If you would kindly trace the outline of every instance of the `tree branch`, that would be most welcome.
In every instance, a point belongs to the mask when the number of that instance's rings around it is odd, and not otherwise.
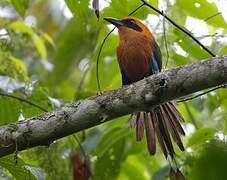
[[[162,72],[158,74],[149,77],[133,84],[116,90],[105,92],[101,95],[98,95],[67,105],[56,111],[51,113],[45,113],[38,117],[33,118],[13,124],[0,127],[0,157],[13,153],[17,147],[18,151],[33,147],[43,145],[48,145],[55,140],[91,127],[93,127],[102,123],[127,114],[137,111],[144,111],[149,110],[160,104],[195,92],[227,83],[227,54],[223,56],[197,62]]]

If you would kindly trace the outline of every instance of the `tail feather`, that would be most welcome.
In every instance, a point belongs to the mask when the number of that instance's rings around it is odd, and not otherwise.
[[[166,158],[169,154],[172,158],[174,155],[174,150],[173,145],[171,139],[172,138],[173,140],[183,152],[184,148],[184,147],[179,134],[183,135],[185,134],[183,129],[181,126],[180,122],[183,122],[184,120],[172,102],[167,103],[159,106],[149,112],[142,112],[134,113],[132,116],[131,127],[135,127],[136,129],[136,137],[137,141],[141,141],[144,135],[144,130],[146,134],[147,144],[148,150],[151,155],[154,155],[156,151],[156,136],[162,151]]]
[[[154,126],[151,118],[150,113],[144,113],[145,115],[144,124],[145,122],[145,127],[147,142],[148,149],[150,154],[153,155],[154,155],[156,151],[156,147],[155,132]]]
[[[184,151],[184,147],[179,134],[175,125],[174,124],[172,119],[174,118],[168,110],[166,106],[167,105],[165,105],[161,106],[161,107],[163,111],[163,114],[166,114],[165,119],[167,126],[174,141],[182,151]]]
[[[180,121],[183,122],[185,121],[183,120],[181,115],[180,114],[176,109],[174,105],[169,103],[167,103],[165,104],[168,110],[167,110],[172,116],[171,120],[172,119],[174,124],[177,129],[177,131],[183,135],[185,135],[185,133],[180,123]]]
[[[177,120],[181,121],[179,122],[184,122],[184,118],[182,116],[176,108],[176,106],[172,103],[174,102],[169,102],[165,104],[170,107],[172,113],[174,113],[174,116],[175,114]]]
[[[144,125],[145,127],[144,122],[144,112],[138,112],[136,120],[136,137],[137,141],[141,141],[144,135],[144,127],[145,129]]]
[[[152,113],[154,120],[154,125],[156,133],[157,138],[160,145],[162,151],[166,158],[167,158],[167,148],[165,142],[164,144],[164,139],[162,135],[162,132],[160,130],[158,121],[158,117],[156,113],[152,112]]]
[[[173,145],[172,144],[168,129],[167,128],[166,124],[164,118],[165,120],[165,113],[164,115],[161,111],[161,106],[159,106],[157,112],[159,124],[159,128],[162,134],[164,140],[165,146],[166,144],[168,154],[172,157],[173,157],[174,153]]]

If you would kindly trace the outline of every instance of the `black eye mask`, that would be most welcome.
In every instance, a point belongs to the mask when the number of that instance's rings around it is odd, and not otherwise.
[[[135,30],[141,32],[143,31],[141,27],[137,25],[133,19],[126,19],[121,21],[125,24],[126,28],[127,27]]]

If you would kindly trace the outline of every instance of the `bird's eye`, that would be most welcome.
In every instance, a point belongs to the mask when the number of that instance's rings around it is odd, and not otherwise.
[[[134,20],[133,19],[129,19],[128,22],[128,24],[133,24],[134,22]]]

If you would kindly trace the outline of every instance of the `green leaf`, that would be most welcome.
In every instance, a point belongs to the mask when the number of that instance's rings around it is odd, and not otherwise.
[[[203,143],[206,141],[211,139],[211,137],[212,139],[216,131],[214,128],[202,128],[198,130],[194,133],[193,134],[188,141],[187,145],[188,147],[202,144]]]
[[[156,172],[155,173],[153,177],[152,176],[152,180],[165,180],[169,174],[170,168],[169,166],[166,166],[160,169]]]
[[[57,81],[58,85],[64,80],[68,80],[70,73],[78,71],[77,66],[82,59],[88,59],[91,55],[95,48],[99,28],[98,27],[97,21],[93,15],[93,13],[88,6],[90,1],[86,0],[82,1],[69,0],[65,0],[68,7],[75,16],[74,18],[70,19],[64,29],[60,35],[59,41],[57,43],[56,50],[53,59],[54,69],[52,74],[50,78],[53,86]]]
[[[190,63],[190,59],[183,56],[175,53],[172,58],[173,58],[175,64],[179,66],[180,65],[182,65]]]
[[[14,21],[16,22],[12,22],[9,26],[11,29],[16,30],[17,30],[23,33],[27,33],[31,35],[35,34],[34,33],[33,29],[22,22],[20,21]]]
[[[109,89],[117,88],[117,87],[121,86],[121,77],[118,63],[116,59],[116,50],[118,43],[119,37],[116,35],[112,34],[108,39],[106,42],[104,47],[103,48],[99,61],[99,77],[101,84],[101,88],[106,90]],[[97,89],[96,78],[96,76],[91,76],[91,78],[89,84],[90,87],[88,88],[91,88],[95,90]],[[108,31],[106,29],[100,34],[100,38],[98,40],[98,46],[99,48],[101,42]],[[96,68],[94,65],[93,68],[91,72],[91,74],[96,74]],[[95,53],[97,56],[99,50],[97,47],[97,51],[95,51]],[[117,82],[112,82],[110,81],[114,81],[115,78],[119,81]],[[105,61],[105,59],[110,59],[109,63]],[[95,56],[93,60],[94,61],[96,61],[96,56]],[[111,72],[110,70],[111,68]]]
[[[87,15],[89,11],[88,7],[89,3],[89,1],[87,0],[80,1],[74,0],[65,0],[65,2],[72,13],[73,14],[77,16],[82,18],[82,17]]]
[[[187,3],[181,0],[177,0],[176,5],[180,10],[181,8],[182,13],[186,14],[188,16],[192,16],[196,18],[204,20],[208,18],[217,13],[218,13],[218,9],[215,3],[214,2],[210,3],[205,0],[199,0],[201,1],[193,0],[187,1]],[[217,27],[226,28],[227,26],[227,25],[222,15],[218,15],[220,16],[216,16],[208,21],[206,22],[210,25]],[[201,6],[197,7],[195,5],[196,3],[200,5]]]
[[[43,170],[39,168],[36,168],[31,166],[25,165],[25,168],[31,172],[35,177],[35,178],[39,180],[44,179],[45,179],[45,175]]]
[[[203,180],[207,179],[212,180],[225,180],[226,178],[227,157],[227,146],[226,142],[223,142],[214,140],[205,146],[201,152],[200,151],[201,155],[198,158],[194,159],[191,171],[188,175],[187,179],[192,180]]]
[[[69,21],[61,35],[61,37],[58,43],[57,44],[56,52],[54,56],[54,70],[51,77],[53,82],[61,83],[64,80],[69,76],[71,72],[76,70],[76,67],[83,58],[88,58],[94,50],[95,44],[96,46],[97,32],[98,32],[97,25],[92,17],[88,22],[84,22],[84,17],[79,17],[81,18],[74,18]]]
[[[20,112],[20,107],[21,109],[20,103],[17,103],[19,102],[12,99],[4,97],[1,97],[0,95],[0,117],[1,117],[0,121],[0,125],[5,125],[12,122],[16,121],[18,119]]]
[[[199,60],[201,59],[208,58],[211,56],[196,43],[189,37],[184,34],[185,33],[178,31],[180,30],[175,30],[177,40],[176,38],[176,40],[182,49],[190,55],[188,56],[191,56],[195,58],[195,60]]]
[[[51,111],[52,109],[51,105],[48,98],[47,94],[49,94],[49,92],[45,89],[47,88],[42,87],[40,84],[36,84],[32,93],[30,96],[26,97],[27,100],[30,101],[46,110],[47,111]],[[36,116],[44,112],[44,111],[36,107],[32,106],[28,104],[22,103],[23,107],[22,105],[23,116],[24,114],[25,118],[27,118]],[[20,103],[21,105],[21,102],[19,102]]]
[[[21,112],[25,118],[28,118],[36,116],[44,112],[40,109],[32,105],[26,103],[20,100],[17,100],[13,98],[0,96],[0,125],[5,125],[5,124],[17,121],[20,114]],[[25,97],[24,98],[24,93],[17,92],[13,94],[12,95],[29,101],[43,108],[48,111],[51,109],[48,98],[47,99],[46,93],[44,88],[38,86],[38,87],[35,86],[31,96]]]
[[[95,179],[106,180],[115,180],[118,175],[120,171],[121,163],[124,161],[126,153],[125,155],[124,151],[125,147],[126,144],[125,139],[121,139],[120,141],[116,142],[109,147],[107,151],[100,157],[98,155],[98,158],[95,164],[94,175]]]
[[[148,161],[150,161],[151,160],[147,157],[145,157],[141,152],[140,154],[128,155],[126,161],[122,163],[121,168],[121,172],[118,178],[119,179],[126,179],[132,180],[130,179],[137,180],[147,180],[151,173],[150,168],[151,167],[147,166]],[[147,163],[143,161],[144,157],[146,162],[147,160]],[[153,166],[152,166],[152,168],[155,167]],[[152,169],[153,172],[154,169]],[[154,165],[153,163],[151,164]],[[123,178],[124,177],[125,177],[127,178]]]
[[[84,141],[83,140],[82,147],[83,147],[85,152],[87,153],[85,154],[91,154],[95,149],[100,142],[102,137],[102,131],[97,128],[95,128],[91,130],[89,134]]]
[[[45,42],[44,44],[43,39],[38,36],[34,34],[32,37],[33,41],[34,44],[42,59],[45,60],[47,56],[47,50],[46,52]]]
[[[9,56],[11,57],[0,57],[0,75],[7,76],[8,76],[14,79],[26,82],[30,81],[29,80],[29,79],[26,66],[25,65],[22,60],[13,56]]]
[[[103,136],[100,142],[96,148],[94,154],[95,154],[101,157],[102,156],[115,144],[119,141],[125,138],[125,136],[127,136],[132,132],[125,128],[114,128],[112,129],[103,135]]]
[[[47,52],[44,41],[43,42],[42,36],[46,39],[52,44],[54,43],[52,42],[50,37],[46,34],[41,34],[41,36],[38,36],[33,30],[33,29],[22,22],[18,21],[14,21],[16,22],[11,23],[9,27],[14,30],[17,30],[23,33],[25,33],[29,34],[32,39],[35,46],[42,59],[46,59],[47,57]]]
[[[126,16],[132,12],[134,10],[141,5],[141,3],[140,1],[122,0],[112,0],[109,7],[105,8],[103,11],[103,17],[107,17],[109,16],[111,17],[122,18]],[[134,16],[138,18],[143,19],[149,14],[151,13],[151,10],[145,6],[143,7],[131,16]],[[157,8],[158,6],[158,1],[156,0],[149,0],[148,3],[153,4],[151,5]]]
[[[219,51],[218,55],[222,55],[227,54],[227,46],[225,46]]]
[[[11,156],[7,156],[7,157],[0,158],[0,166],[8,170],[16,180],[20,180],[29,179],[33,180],[33,179],[35,180],[36,179],[30,171],[25,168],[25,163],[22,159],[18,157],[18,162],[16,165],[14,158],[14,157],[12,154]]]
[[[44,32],[41,32],[41,38],[42,38],[48,42],[53,48],[56,48],[56,46],[51,36]]]
[[[13,6],[20,16],[24,17],[26,10],[27,9],[29,4],[29,0],[11,0],[11,2]]]
[[[141,169],[138,168],[137,163],[133,162],[126,161],[123,165],[122,169],[124,176],[125,176],[129,179],[138,180],[146,180],[146,178],[144,176],[143,170],[142,172]]]

